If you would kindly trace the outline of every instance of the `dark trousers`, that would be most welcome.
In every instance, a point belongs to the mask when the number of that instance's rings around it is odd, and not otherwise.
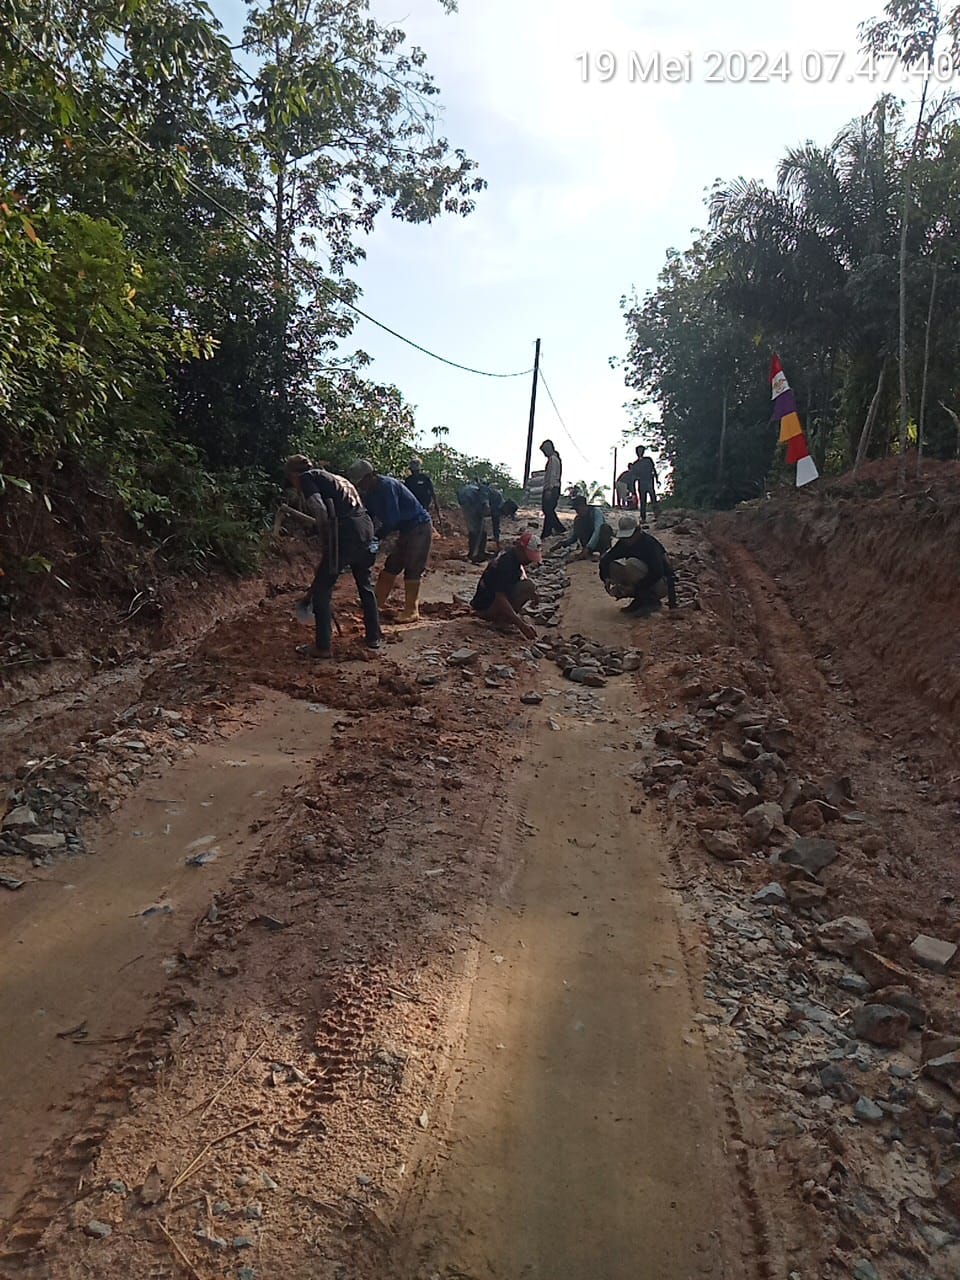
[[[556,511],[560,496],[560,489],[543,490],[542,499],[542,509],[544,516],[544,521],[542,533],[542,537],[546,538],[554,534],[562,534],[566,532],[565,528],[558,518]]]
[[[312,598],[316,628],[316,648],[326,651],[331,648],[333,623],[332,596],[339,574],[330,570],[323,564],[318,567],[312,587]],[[364,618],[366,643],[373,646],[381,637],[379,612],[371,574],[375,559],[370,553],[366,552],[349,566],[353,574]]]
[[[640,518],[643,522],[646,518],[647,501],[650,501],[655,516],[658,511],[658,506],[656,494],[653,489],[646,490],[641,487],[639,491],[640,493]]]

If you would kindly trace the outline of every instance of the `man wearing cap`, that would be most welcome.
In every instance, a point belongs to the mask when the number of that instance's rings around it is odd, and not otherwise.
[[[613,531],[605,520],[603,511],[600,506],[589,504],[585,495],[578,493],[571,498],[575,513],[572,532],[559,544],[561,548],[568,548],[578,541],[581,547],[580,558],[588,559],[595,553],[603,554],[610,549],[613,539]]]
[[[518,537],[514,544],[499,554],[486,568],[481,576],[471,606],[477,615],[505,630],[516,628],[530,641],[536,638],[536,631],[521,615],[523,609],[537,600],[536,588],[527,576],[526,567],[540,564],[542,560],[541,541],[533,531],[528,530]]]
[[[377,601],[371,578],[376,556],[374,527],[354,485],[346,479],[322,468],[316,467],[302,454],[286,459],[284,470],[288,482],[303,498],[320,534],[321,557],[308,599],[312,601],[316,631],[315,644],[297,648],[306,656],[324,659],[332,658],[332,593],[340,573],[348,567],[353,573],[363,613],[367,648],[377,650],[383,646]]]
[[[397,620],[404,623],[419,621],[419,597],[422,577],[427,565],[433,537],[433,525],[429,513],[408,488],[394,477],[378,474],[368,460],[358,460],[347,469],[347,476],[356,486],[381,538],[397,535],[396,547],[388,554],[376,585],[376,597],[379,607],[383,608],[400,573],[405,575],[405,607]]]
[[[410,459],[410,474],[404,479],[403,483],[414,495],[428,513],[432,505],[435,509],[439,520],[440,512],[432,477],[422,470],[422,461],[419,457],[415,456]]]
[[[600,576],[608,593],[618,598],[631,598],[624,612],[639,616],[646,616],[660,609],[662,598],[667,597],[670,609],[677,607],[675,574],[663,545],[639,525],[635,516],[625,515],[620,520],[617,540],[601,558],[599,568]]]

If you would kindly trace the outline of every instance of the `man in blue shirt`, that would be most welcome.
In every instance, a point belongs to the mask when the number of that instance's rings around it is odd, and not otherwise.
[[[579,541],[581,547],[581,558],[588,559],[595,553],[602,555],[610,549],[613,541],[613,531],[605,520],[602,509],[598,506],[589,504],[585,495],[578,493],[571,499],[576,514],[572,532],[559,544],[564,549]]]
[[[413,493],[400,481],[391,476],[378,474],[369,461],[360,460],[348,467],[347,476],[360,492],[364,506],[372,518],[379,536],[384,539],[397,534],[397,544],[387,557],[376,584],[376,596],[379,607],[383,608],[400,573],[405,575],[405,608],[398,618],[399,622],[415,622],[419,620],[419,596],[422,576],[427,565],[433,537],[433,527],[430,515]]]

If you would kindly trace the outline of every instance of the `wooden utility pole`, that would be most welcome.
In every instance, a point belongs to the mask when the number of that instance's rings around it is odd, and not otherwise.
[[[618,473],[618,449],[615,445],[614,451],[613,472],[612,504],[615,508],[617,505],[617,489],[616,489]]]
[[[535,362],[534,366],[530,408],[523,483],[524,489],[529,485],[535,418],[541,344],[541,340],[537,338],[535,348]]]

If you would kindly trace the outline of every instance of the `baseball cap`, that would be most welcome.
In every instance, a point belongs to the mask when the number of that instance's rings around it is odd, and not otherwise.
[[[346,470],[346,477],[355,485],[359,484],[363,479],[375,474],[372,464],[368,460],[359,459],[350,464]]]
[[[535,532],[528,530],[519,537],[516,544],[527,562],[536,565],[542,562],[541,540]]]
[[[638,527],[638,521],[636,516],[627,514],[620,517],[618,525],[617,536],[617,540],[625,540],[635,533]]]

